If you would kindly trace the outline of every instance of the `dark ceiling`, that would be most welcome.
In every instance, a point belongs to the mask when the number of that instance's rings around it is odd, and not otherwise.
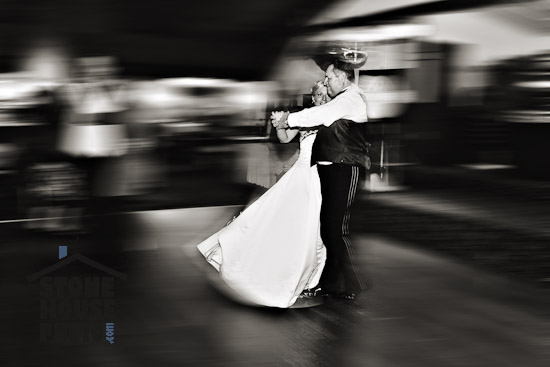
[[[344,19],[332,24],[308,27],[306,22],[338,0],[153,0],[149,1],[123,0],[0,0],[0,71],[13,71],[17,59],[32,42],[41,38],[62,40],[69,48],[73,56],[102,55],[108,54],[117,56],[124,74],[133,76],[156,77],[181,76],[200,76],[256,80],[265,78],[290,37],[300,33],[349,26],[360,26],[386,22],[401,22],[409,16],[510,2],[515,0],[453,0],[437,1],[376,14],[360,15],[356,18]]]
[[[17,55],[27,44],[38,37],[52,36],[69,44],[72,55],[112,54],[118,56],[124,73],[131,75],[154,76],[203,76],[245,79],[260,79],[264,77],[289,38],[297,28],[305,23],[334,0],[165,0],[138,1],[132,0],[0,0],[0,52],[4,58],[4,68],[7,68],[6,60]]]

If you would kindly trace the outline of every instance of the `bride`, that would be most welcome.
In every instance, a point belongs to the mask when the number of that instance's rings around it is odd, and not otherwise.
[[[320,225],[319,218],[321,202],[320,184],[316,166],[310,167],[311,149],[316,136],[316,130],[299,131],[282,129],[274,122],[279,140],[283,143],[288,143],[300,134],[300,152],[296,162],[280,180],[229,224],[197,246],[199,250],[209,263],[218,271],[221,278],[230,289],[233,296],[243,303],[260,306],[287,308],[293,305],[303,290],[313,288],[318,284],[326,258],[326,250],[320,238]],[[315,83],[312,89],[312,97],[314,105],[325,104],[328,98],[326,87],[320,81]]]

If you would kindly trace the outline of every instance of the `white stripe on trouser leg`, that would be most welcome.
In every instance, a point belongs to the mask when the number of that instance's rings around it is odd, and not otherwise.
[[[359,167],[352,167],[352,175],[350,185],[350,189],[348,193],[348,199],[345,213],[342,225],[342,238],[346,246],[348,253],[350,257],[352,270],[355,274],[361,289],[364,289],[364,286],[362,282],[358,272],[355,266],[355,257],[353,253],[350,239],[348,238],[349,230],[350,208],[351,205],[356,192],[358,182],[359,172]]]
[[[355,196],[356,191],[358,182],[359,172],[358,167],[352,167],[352,175],[350,185],[350,189],[348,193],[348,200],[343,224],[342,228],[343,236],[343,240],[346,245],[351,262],[352,269],[356,276],[359,284],[362,289],[364,288],[357,270],[355,267],[355,257],[352,248],[350,239],[348,237],[349,233],[350,207]]]
[[[350,189],[348,193],[348,199],[342,227],[342,231],[345,235],[349,234],[349,222],[350,214],[349,209],[353,200],[357,188],[358,178],[358,168],[352,166],[352,176],[350,182]]]

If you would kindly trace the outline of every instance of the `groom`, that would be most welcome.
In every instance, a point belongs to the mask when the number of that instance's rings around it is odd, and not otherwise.
[[[349,236],[350,209],[354,200],[362,167],[368,167],[367,149],[369,145],[365,140],[364,125],[367,121],[367,103],[363,91],[353,83],[354,71],[343,62],[336,61],[327,67],[325,75],[325,84],[332,100],[325,104],[289,114],[285,113],[280,122],[280,127],[311,127],[321,125],[312,150],[311,165],[317,164],[321,184],[322,202],[320,217],[321,237],[327,249],[327,260],[320,282],[320,288],[304,291],[302,297],[313,297],[319,295],[336,295],[345,299],[353,299],[366,288],[360,278],[352,245]]]

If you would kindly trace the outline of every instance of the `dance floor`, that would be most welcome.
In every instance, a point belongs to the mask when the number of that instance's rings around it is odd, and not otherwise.
[[[440,367],[455,366],[543,367],[550,364],[550,337],[547,302],[543,302],[539,290],[503,277],[467,266],[388,235],[359,233],[354,238],[361,269],[371,288],[354,301],[329,299],[318,307],[284,310],[247,307],[234,302],[219,292],[194,245],[222,226],[240,207],[222,206],[126,213],[106,218],[105,222],[124,229],[110,236],[60,238],[52,236],[34,235],[21,231],[11,224],[3,224],[2,269],[0,364],[6,366],[298,366]],[[41,283],[32,276],[58,262],[59,245],[67,245],[67,255],[81,254],[116,272],[114,290],[110,296],[115,302],[114,313],[108,321],[114,323],[114,344],[103,338],[85,344],[76,331],[72,339],[59,342],[47,337],[41,340],[41,325],[51,321],[41,307],[44,297]],[[59,312],[56,321],[70,323]]]

